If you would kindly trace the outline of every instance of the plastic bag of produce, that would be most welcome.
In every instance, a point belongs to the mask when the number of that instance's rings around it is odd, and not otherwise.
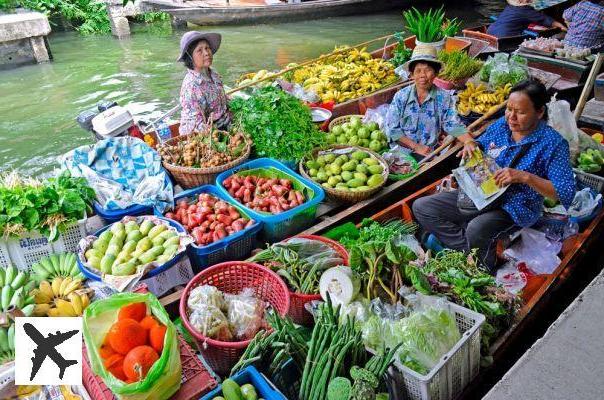
[[[102,207],[108,210],[117,210],[126,208],[135,204],[159,207],[161,211],[173,203],[173,187],[162,166],[160,155],[144,142],[134,137],[120,137],[102,140],[93,145],[88,145],[77,148],[60,157],[61,168],[70,171],[73,177],[83,177],[87,179],[89,184],[96,192],[98,201]]]
[[[93,302],[85,311],[83,317],[83,334],[88,356],[93,372],[101,378],[114,395],[120,399],[137,400],[161,400],[169,398],[180,388],[181,380],[181,365],[179,347],[176,328],[157,298],[151,294],[120,293],[106,299]],[[99,350],[111,325],[117,320],[118,313],[121,307],[136,302],[145,302],[152,315],[167,328],[165,335],[164,344],[160,357],[152,366],[143,380],[129,384],[114,377],[103,365]]]
[[[203,305],[210,305],[215,307],[219,309],[226,309],[226,305],[224,297],[222,292],[215,287],[210,285],[202,285],[196,287],[192,289],[187,300],[187,304],[189,309],[194,310],[198,308]]]
[[[547,106],[548,108],[548,124],[562,135],[566,139],[569,144],[571,160],[575,160],[579,153],[579,134],[580,132],[577,126],[575,118],[570,109],[570,104],[564,100],[558,100],[554,97]]]
[[[228,320],[233,328],[236,337],[241,341],[252,339],[262,327],[264,323],[264,312],[267,306],[264,302],[257,298],[254,294],[254,289],[250,288],[246,288],[238,295],[225,294],[225,300],[227,307],[227,314]]]
[[[383,104],[376,108],[371,108],[367,109],[363,118],[363,123],[366,124],[373,122],[377,123],[381,130],[382,129],[387,114],[389,109],[389,104]]]
[[[230,328],[229,322],[223,312],[218,308],[210,304],[202,303],[198,303],[189,316],[190,324],[198,331],[205,336],[210,338],[222,341],[231,341],[233,338]]]

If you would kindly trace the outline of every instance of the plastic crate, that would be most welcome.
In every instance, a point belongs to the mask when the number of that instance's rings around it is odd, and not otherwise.
[[[427,375],[422,375],[401,364],[397,361],[388,369],[386,382],[389,392],[389,399],[394,400],[452,400],[458,397],[467,385],[478,374],[480,366],[480,328],[485,320],[485,316],[448,301],[447,305],[449,309],[455,316],[456,323],[461,334],[461,338],[453,348],[443,356]],[[372,354],[374,350],[368,349]]]
[[[77,252],[80,240],[86,236],[86,218],[78,221],[61,233],[58,239],[53,242],[49,242],[47,238],[37,233],[29,233],[20,238],[12,238],[6,239],[0,238],[0,267],[6,267],[11,264],[22,270],[29,270],[31,265],[40,261],[42,258],[54,253]]]
[[[241,385],[250,383],[254,386],[258,394],[258,398],[262,398],[266,400],[287,400],[287,398],[262,374],[253,366],[249,366],[231,377],[237,384]],[[201,400],[211,400],[215,397],[221,395],[222,391],[221,385],[201,398]]]
[[[585,172],[577,168],[573,168],[577,181],[582,183],[587,186],[599,193],[604,193],[604,177]]]
[[[107,224],[113,223],[120,220],[126,216],[133,216],[146,215],[153,214],[153,207],[150,206],[136,205],[131,206],[124,209],[116,210],[109,210],[102,208],[99,202],[94,201],[93,206],[95,213]]]
[[[181,386],[177,393],[170,398],[173,400],[186,400],[198,398],[216,387],[217,383],[212,374],[206,369],[201,361],[182,337],[178,335],[182,373]],[[92,371],[85,347],[83,347],[83,358],[82,356],[83,374],[82,380],[84,386],[93,400],[110,400],[117,399],[111,391],[97,375]]]
[[[153,277],[160,274],[178,263],[184,256],[185,252],[183,251],[175,256],[172,260],[152,270],[143,276],[145,279]],[[77,261],[80,271],[84,274],[86,278],[97,281],[102,281],[102,277],[97,272],[90,269],[86,266],[81,258],[82,255],[78,248]],[[175,221],[166,218],[156,217],[167,222],[179,232],[185,232],[184,227]],[[92,236],[98,237],[103,232],[111,228],[112,224],[104,227],[95,233]]]
[[[241,206],[254,220],[263,222],[263,236],[266,241],[271,242],[276,242],[288,237],[292,236],[310,226],[314,223],[315,218],[319,203],[324,199],[325,194],[322,188],[315,183],[304,178],[292,170],[281,163],[267,158],[259,158],[261,159],[252,160],[230,170],[223,172],[217,178],[217,185],[219,189],[232,203],[241,204],[229,194],[222,184],[227,178],[241,171],[253,169],[274,169],[286,174],[293,180],[298,181],[309,190],[311,194],[310,198],[303,204],[292,209],[276,215],[254,211],[242,205]]]
[[[205,246],[200,246],[194,243],[189,246],[187,252],[195,272],[198,272],[211,265],[226,261],[241,260],[247,258],[255,246],[257,235],[262,227],[261,221],[256,221],[253,225],[243,230],[230,235],[223,239]],[[251,218],[238,203],[230,200],[215,186],[211,185],[205,185],[181,193],[174,198],[175,203],[183,199],[188,200],[202,193],[206,193],[218,198],[234,206],[244,217]],[[162,217],[164,215],[156,208],[154,211],[155,215]]]

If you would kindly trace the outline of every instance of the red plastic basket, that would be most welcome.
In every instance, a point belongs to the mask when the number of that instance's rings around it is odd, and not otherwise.
[[[314,321],[313,317],[305,308],[306,303],[321,300],[321,296],[318,294],[303,294],[290,291],[290,305],[288,315],[294,322],[300,325],[309,326],[313,325]],[[348,260],[349,256],[347,250],[339,243],[333,240],[321,236],[311,235],[297,235],[296,237],[319,241],[331,246],[344,260],[343,265],[348,266]]]
[[[217,383],[213,376],[208,372],[191,348],[180,335],[178,335],[182,373],[181,387],[171,398],[171,400],[186,400],[199,398],[216,387]],[[92,371],[85,346],[83,346],[83,384],[93,400],[110,400],[117,399],[111,391],[97,375]]]
[[[190,291],[197,286],[206,284],[214,286],[222,292],[233,294],[237,294],[246,288],[254,288],[255,295],[262,300],[267,302],[282,316],[286,315],[290,304],[290,298],[287,286],[277,274],[258,264],[249,262],[235,261],[217,264],[204,270],[194,277],[187,285],[181,297],[179,309],[183,324],[197,342],[199,349],[210,367],[218,374],[227,374],[239,359],[251,340],[232,342],[219,341],[206,337],[192,327],[189,321],[187,311],[187,301]]]

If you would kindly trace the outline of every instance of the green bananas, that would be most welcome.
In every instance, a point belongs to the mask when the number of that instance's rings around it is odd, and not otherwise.
[[[81,274],[76,261],[76,255],[73,253],[62,253],[60,254],[52,254],[48,257],[42,258],[39,262],[32,265],[33,277],[37,282],[40,282],[46,280],[52,281],[55,277],[70,277],[82,279],[86,278]]]

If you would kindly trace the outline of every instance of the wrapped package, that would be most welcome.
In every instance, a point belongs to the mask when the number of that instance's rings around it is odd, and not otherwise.
[[[210,305],[215,307],[221,310],[226,310],[226,304],[224,298],[223,293],[215,287],[210,285],[202,285],[196,287],[192,289],[187,300],[187,304],[190,310],[194,310],[201,305]]]
[[[189,317],[189,320],[193,327],[205,336],[214,339],[222,341],[231,341],[233,338],[227,318],[219,308],[213,305],[202,303],[198,303]]]
[[[253,288],[246,288],[238,295],[225,295],[227,307],[227,314],[228,320],[232,326],[235,337],[240,340],[245,340],[252,339],[261,328],[264,322],[264,312],[266,307],[265,303],[254,296]]]

